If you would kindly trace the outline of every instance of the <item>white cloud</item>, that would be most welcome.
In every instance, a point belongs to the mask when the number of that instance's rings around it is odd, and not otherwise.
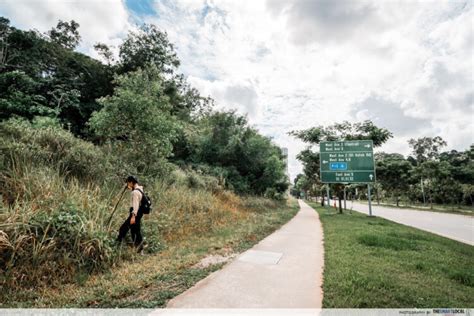
[[[270,11],[276,15],[285,15],[287,22],[286,24],[289,30],[292,41],[297,44],[304,45],[314,42],[339,42],[342,40],[349,40],[355,36],[362,34],[372,27],[376,26],[380,28],[384,26],[384,22],[377,13],[378,9],[375,4],[369,1],[273,1],[266,2]]]
[[[408,154],[410,150],[406,142],[411,137],[442,135],[453,148],[464,149],[473,141],[472,132],[472,25],[473,10],[470,2],[440,2],[435,6],[428,2],[399,1],[395,2],[365,1],[273,1],[203,1],[190,7],[188,1],[181,1],[171,8],[163,3],[157,5],[161,18],[154,21],[170,31],[170,39],[177,44],[185,73],[189,74],[191,82],[221,103],[248,112],[254,125],[281,145],[289,148],[290,173],[294,177],[301,169],[294,157],[305,145],[285,134],[290,130],[306,128],[317,125],[327,125],[344,120],[356,121],[369,118],[392,129],[396,136],[380,149]],[[259,97],[250,102],[232,103],[226,96],[225,90],[240,85],[246,86],[241,91],[241,100],[251,89]],[[456,126],[464,126],[464,130],[457,130]]]
[[[13,25],[22,29],[36,29],[42,32],[46,32],[56,25],[59,19],[66,21],[74,20],[80,24],[79,31],[82,38],[79,48],[82,51],[94,57],[98,57],[92,46],[97,42],[102,42],[114,46],[116,52],[116,46],[121,43],[121,40],[132,26],[129,22],[129,14],[122,0],[102,0],[98,1],[86,0],[65,1],[57,0],[27,0],[25,1],[4,1],[0,2],[0,15],[3,15],[10,19]]]
[[[257,93],[251,82],[239,82],[217,81],[210,81],[191,76],[189,76],[188,81],[191,85],[198,89],[203,96],[212,96],[215,101],[217,107],[223,110],[236,110],[239,114],[248,116],[250,123],[252,123],[257,120],[260,114],[259,102]]]

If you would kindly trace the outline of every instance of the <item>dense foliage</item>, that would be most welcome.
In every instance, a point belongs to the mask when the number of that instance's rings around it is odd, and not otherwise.
[[[280,199],[288,187],[283,156],[280,149],[268,139],[249,126],[245,118],[231,112],[217,112],[212,108],[213,100],[202,96],[186,82],[184,76],[178,73],[179,59],[165,32],[152,25],[144,25],[129,34],[119,46],[119,55],[117,61],[106,44],[96,43],[95,48],[104,59],[105,64],[73,50],[80,44],[79,24],[74,21],[69,22],[59,21],[56,27],[44,34],[34,31],[23,31],[10,26],[8,19],[0,18],[0,121],[7,122],[5,128],[13,124],[23,124],[44,118],[49,118],[72,133],[71,137],[76,137],[95,144],[101,150],[107,152],[108,162],[114,168],[105,170],[119,176],[129,173],[137,174],[146,179],[165,176],[178,167],[189,172],[215,178],[221,185],[238,193],[265,195]],[[10,155],[6,146],[2,154]]]
[[[284,200],[288,185],[281,149],[248,125],[246,118],[231,112],[219,112],[212,109],[213,99],[201,96],[178,71],[179,60],[165,33],[151,25],[145,25],[128,35],[120,46],[117,61],[107,45],[96,43],[95,48],[105,63],[75,51],[81,40],[78,23],[61,21],[44,35],[36,31],[24,31],[10,26],[8,19],[0,18],[0,221],[0,288],[40,284],[71,281],[76,277],[106,268],[131,255],[130,251],[119,248],[114,244],[115,232],[123,218],[116,216],[108,225],[111,208],[117,203],[126,174],[136,174],[153,200],[156,210],[148,216],[144,234],[148,252],[157,252],[167,242],[193,235],[203,235],[221,226],[260,212],[262,207],[273,208],[282,203],[262,197]],[[127,202],[123,199],[120,209],[128,210]]]

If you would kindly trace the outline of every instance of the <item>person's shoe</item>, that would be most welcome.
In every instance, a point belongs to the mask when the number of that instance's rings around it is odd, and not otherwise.
[[[143,242],[141,243],[137,246],[137,253],[142,253],[142,252],[144,248],[144,246]]]

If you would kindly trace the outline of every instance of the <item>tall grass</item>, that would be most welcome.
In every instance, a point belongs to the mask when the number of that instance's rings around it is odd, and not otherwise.
[[[29,165],[22,165],[11,171],[8,186],[21,192],[21,197],[12,205],[1,204],[0,247],[0,268],[4,274],[3,282],[13,286],[42,282],[53,283],[59,280],[67,281],[83,270],[90,271],[99,270],[110,265],[117,259],[121,257],[121,253],[114,251],[111,236],[106,232],[105,221],[114,196],[105,192],[97,185],[83,185],[73,178],[68,180],[55,169],[48,167],[33,167]]]
[[[119,226],[128,217],[129,193],[124,196],[109,226],[108,222],[113,206],[117,203],[124,184],[119,176],[117,158],[92,144],[73,137],[70,133],[54,126],[38,127],[19,120],[0,123],[0,191],[2,198],[0,205],[0,285],[2,289],[55,284],[74,281],[77,277],[101,271],[135,256],[133,249],[116,246],[115,240]],[[241,198],[230,192],[223,190],[223,186],[217,178],[189,170],[175,170],[166,177],[156,180],[145,178],[145,190],[152,198],[154,205],[152,213],[143,217],[143,231],[148,253],[158,252],[169,243],[180,241],[192,235],[205,235],[222,225],[245,218],[276,204],[265,199],[253,197]]]
[[[130,249],[117,247],[114,243],[118,228],[128,214],[129,194],[122,200],[109,228],[107,222],[113,206],[118,200],[122,182],[116,185],[100,186],[92,183],[84,184],[73,178],[68,180],[57,170],[48,166],[36,167],[21,165],[11,171],[12,186],[21,188],[22,196],[11,207],[4,203],[0,204],[0,267],[3,277],[1,286],[10,287],[28,286],[39,283],[51,285],[73,281],[77,275],[100,271],[134,255]],[[193,235],[203,235],[224,224],[244,218],[251,212],[259,212],[266,207],[274,206],[274,202],[256,198],[240,198],[231,192],[221,191],[216,193],[206,190],[191,189],[182,185],[169,185],[167,181],[160,181],[144,187],[153,199],[154,205],[152,213],[144,217],[143,222],[145,240],[148,246],[147,250],[152,253],[160,250],[168,243],[181,240]]]

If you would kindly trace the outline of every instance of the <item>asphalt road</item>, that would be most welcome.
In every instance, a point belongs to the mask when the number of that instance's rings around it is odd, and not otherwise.
[[[398,223],[413,227],[468,244],[474,246],[474,217],[463,215],[425,211],[421,211],[410,209],[393,208],[384,206],[377,206],[376,203],[372,203],[372,215],[382,217]],[[369,212],[367,203],[353,202],[353,210],[363,213],[368,214]],[[351,201],[347,201],[346,208],[351,209]]]

